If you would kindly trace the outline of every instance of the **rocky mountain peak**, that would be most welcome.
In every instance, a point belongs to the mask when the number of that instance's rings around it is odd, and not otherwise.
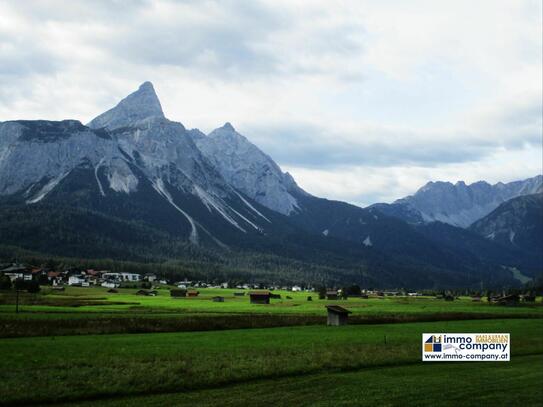
[[[226,122],[221,128],[221,129],[226,130],[233,132],[235,132],[236,131],[230,122]]]
[[[164,118],[164,116],[160,102],[153,87],[152,83],[147,81],[140,85],[137,91],[132,93],[122,100],[113,108],[98,116],[87,125],[92,128],[107,128],[111,130],[132,125],[133,123],[144,119],[157,117]]]

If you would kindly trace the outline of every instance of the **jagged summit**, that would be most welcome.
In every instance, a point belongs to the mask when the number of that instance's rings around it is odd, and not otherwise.
[[[236,131],[235,129],[230,122],[226,122],[221,128],[221,129],[231,131]]]
[[[380,208],[390,214],[394,215],[400,213],[400,218],[408,220],[404,214],[411,216],[414,212],[419,214],[418,219],[427,222],[439,221],[462,227],[466,227],[490,213],[502,203],[518,196],[534,194],[543,191],[543,177],[539,175],[529,179],[507,183],[499,183],[492,185],[485,181],[479,181],[469,184],[459,180],[454,184],[450,182],[429,182],[421,188],[413,195],[395,201],[392,205],[401,205],[405,206],[399,213],[397,208]]]
[[[226,122],[222,127],[217,128],[210,133],[209,134],[210,137],[224,137],[224,136],[232,138],[232,137],[236,138],[240,138],[246,139],[242,135],[237,132],[230,122]]]
[[[115,107],[98,116],[87,125],[92,128],[107,128],[111,130],[116,128],[128,126],[140,120],[153,117],[157,117],[164,118],[162,107],[151,82],[146,81],[133,93],[129,95],[118,103]]]
[[[306,195],[304,191],[299,188],[290,174],[284,174],[278,165],[267,155],[245,137],[236,131],[228,121],[223,126],[212,131],[208,137],[203,137],[199,134],[191,134],[195,143],[205,157],[209,159],[225,180],[247,196],[266,207],[282,214],[289,215],[300,209],[295,195],[299,194]]]

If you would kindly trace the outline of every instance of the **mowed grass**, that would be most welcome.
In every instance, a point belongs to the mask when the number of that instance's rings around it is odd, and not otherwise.
[[[5,404],[79,400],[101,400],[112,397],[171,393],[245,383],[266,379],[276,379],[295,392],[294,380],[306,375],[316,375],[314,380],[324,382],[331,373],[347,372],[379,367],[404,368],[416,367],[421,381],[407,383],[402,391],[422,395],[427,383],[437,382],[436,374],[453,389],[457,378],[448,374],[449,363],[434,368],[420,362],[422,332],[510,332],[512,340],[512,362],[503,365],[515,366],[515,359],[524,355],[537,355],[536,369],[541,372],[543,352],[543,319],[507,320],[462,321],[333,327],[317,326],[264,329],[156,334],[102,335],[1,339],[2,356],[0,363],[0,403]],[[491,365],[501,369],[497,363],[466,363],[464,373],[476,376],[482,366]],[[535,372],[518,368],[531,378],[525,384],[529,391],[537,391],[534,385]],[[375,380],[373,386],[376,397],[386,393]],[[345,384],[353,392],[357,378],[354,374]],[[494,387],[505,395],[512,387]],[[273,388],[273,383],[263,387]],[[418,393],[411,386],[417,385]],[[428,378],[424,373],[428,368]]]
[[[272,299],[270,305],[250,304],[248,295],[237,297],[233,293],[249,290],[200,288],[200,296],[191,298],[172,298],[167,288],[157,289],[158,295],[154,297],[136,295],[137,289],[118,289],[119,293],[108,293],[106,288],[98,287],[87,288],[67,287],[65,292],[54,292],[48,288],[42,289],[43,293],[35,295],[26,295],[20,308],[23,313],[79,313],[83,314],[98,313],[169,313],[194,314],[205,313],[222,314],[244,313],[325,315],[324,305],[335,303],[348,307],[354,314],[375,315],[405,313],[501,313],[529,314],[538,313],[543,316],[542,298],[538,298],[537,304],[514,307],[506,307],[488,304],[486,301],[474,302],[468,297],[463,297],[456,301],[448,302],[430,297],[385,297],[364,299],[351,297],[347,300],[330,301],[318,299],[318,292],[294,292],[279,290],[273,292],[281,295],[281,299]],[[0,316],[12,315],[14,310],[14,294],[0,293]],[[225,302],[214,302],[210,299],[215,296],[224,296]],[[311,295],[312,301],[306,300]]]
[[[403,406],[539,406],[543,397],[543,372],[541,355],[516,356],[510,363],[475,363],[417,364],[389,367],[368,368],[346,373],[336,372],[243,383],[206,390],[133,397],[65,404],[64,407],[87,407],[99,405],[105,407],[125,407],[134,406],[151,407],[174,406],[191,406],[210,407],[220,405],[225,407],[245,405],[261,405],[263,400],[274,406]]]
[[[514,307],[492,305],[485,302],[473,302],[469,297],[450,302],[428,297],[376,297],[367,299],[355,298],[333,301],[319,300],[316,293],[276,291],[283,298],[271,300],[271,305],[250,304],[249,295],[237,296],[233,294],[244,290],[226,289],[201,289],[198,297],[172,298],[167,288],[159,289],[156,297],[139,296],[136,289],[119,289],[118,293],[108,293],[107,289],[99,287],[87,288],[67,287],[63,293],[44,288],[40,294],[22,294],[20,312],[15,314],[14,293],[0,293],[0,337],[50,336],[92,334],[196,331],[323,324],[326,317],[325,304],[339,304],[352,311],[351,323],[356,324],[403,322],[497,318],[543,318],[543,307],[540,299],[533,305],[524,304]],[[218,295],[223,296],[226,302],[213,302],[212,298]],[[307,301],[308,296],[312,296],[312,301]]]

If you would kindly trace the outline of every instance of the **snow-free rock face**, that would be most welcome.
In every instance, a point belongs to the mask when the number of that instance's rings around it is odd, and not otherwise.
[[[181,124],[165,119],[152,85],[147,81],[135,92],[124,99],[114,108],[102,114],[85,126],[73,119],[60,122],[40,121],[17,121],[0,123],[0,198],[5,198],[31,205],[46,199],[57,190],[65,190],[64,183],[74,177],[90,174],[87,190],[95,190],[99,197],[86,200],[104,208],[106,200],[110,207],[120,207],[119,200],[128,200],[126,204],[134,208],[138,207],[137,200],[149,200],[149,193],[158,195],[162,206],[166,205],[184,219],[189,227],[189,240],[198,245],[202,236],[220,246],[226,246],[210,229],[209,225],[216,225],[224,236],[227,229],[240,233],[261,233],[270,222],[265,216],[227,182],[195,145],[191,136]],[[143,184],[147,192],[141,196],[136,194]],[[63,198],[70,200],[69,192]]]
[[[100,128],[106,128],[110,130],[131,125],[140,120],[150,118],[164,118],[164,116],[160,102],[155,92],[151,82],[146,82],[141,85],[137,91],[129,95],[118,103],[115,107],[98,116],[89,123],[88,126],[95,129]]]
[[[378,204],[376,208],[389,215],[399,217],[411,223],[438,221],[465,228],[487,215],[504,202],[519,196],[533,194],[543,191],[543,176],[538,176],[521,181],[491,185],[486,182],[482,181],[467,185],[461,181],[454,184],[447,182],[429,182],[413,195],[396,201],[390,205]]]
[[[269,156],[264,153],[243,136],[236,131],[230,123],[226,123],[225,125],[213,131],[207,137],[200,132],[194,130],[190,131],[194,141],[203,154],[207,157],[228,183],[255,201],[266,207],[282,214],[288,215],[300,209],[295,193],[306,194],[296,184],[293,178],[287,173],[283,173],[279,167]]]
[[[113,140],[103,132],[93,130],[84,126],[80,122],[72,120],[67,120],[59,122],[39,121],[13,121],[0,123],[0,196],[21,193],[27,201],[32,203],[37,202],[44,198],[54,187],[59,182],[76,167],[85,161],[95,166],[102,162],[109,161],[120,155]],[[116,170],[112,168],[110,173],[114,174]]]
[[[543,246],[543,193],[527,195],[514,198],[502,204],[488,215],[469,226],[471,230],[492,241],[498,242],[503,245],[509,246],[542,255],[541,251]]]

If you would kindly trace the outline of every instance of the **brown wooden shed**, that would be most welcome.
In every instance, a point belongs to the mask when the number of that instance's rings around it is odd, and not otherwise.
[[[337,300],[338,298],[338,291],[334,290],[328,290],[326,293],[326,299],[329,300]]]
[[[331,326],[335,326],[346,325],[348,318],[348,314],[352,313],[352,312],[340,306],[336,305],[326,305],[328,313],[327,321],[327,325]]]
[[[249,292],[250,299],[250,303],[253,304],[269,304],[270,302],[270,292],[268,291],[251,291],[253,292]]]

